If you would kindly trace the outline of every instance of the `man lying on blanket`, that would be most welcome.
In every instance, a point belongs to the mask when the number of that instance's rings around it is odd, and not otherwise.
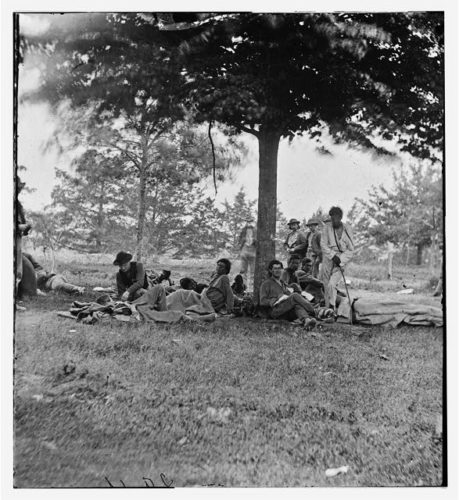
[[[229,282],[228,274],[231,268],[231,262],[227,259],[218,259],[216,266],[216,271],[211,275],[209,284],[200,294],[192,287],[188,288],[184,287],[168,294],[167,291],[162,285],[154,285],[147,293],[149,298],[145,297],[145,301],[137,299],[134,304],[144,303],[146,300],[156,311],[163,311],[170,310],[174,307],[182,308],[180,304],[185,301],[189,302],[191,294],[195,294],[194,302],[199,303],[203,303],[217,313],[222,314],[230,314],[233,310],[235,298]],[[184,285],[193,280],[188,279],[187,283],[181,280]]]

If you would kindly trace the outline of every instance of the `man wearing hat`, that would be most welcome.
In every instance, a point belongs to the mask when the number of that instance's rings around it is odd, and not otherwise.
[[[321,238],[321,234],[318,229],[319,225],[319,220],[315,218],[308,219],[307,226],[310,229],[307,235],[308,247],[307,257],[311,259],[312,267],[312,275],[315,279],[319,277],[319,267],[322,261],[322,252],[320,242]]]
[[[287,224],[291,232],[288,234],[283,246],[289,255],[293,254],[297,254],[301,260],[306,256],[308,244],[306,235],[303,232],[299,230],[300,222],[296,219],[292,218]]]
[[[238,244],[240,252],[240,257],[241,265],[239,274],[243,276],[246,275],[246,282],[247,290],[251,290],[251,283],[254,270],[256,251],[256,230],[253,217],[250,216],[246,218],[246,223],[239,236]]]
[[[129,252],[119,251],[113,263],[115,265],[119,266],[119,270],[116,276],[117,289],[120,300],[131,302],[145,293],[148,288],[148,280],[142,263],[138,262],[132,261],[132,256]]]

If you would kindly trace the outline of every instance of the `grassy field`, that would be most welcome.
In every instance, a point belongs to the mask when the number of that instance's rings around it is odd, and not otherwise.
[[[114,320],[92,326],[57,317],[55,311],[69,309],[72,298],[51,294],[26,301],[27,310],[16,315],[15,346],[15,483],[17,487],[108,486],[144,486],[147,477],[157,486],[172,482],[172,486],[436,486],[442,483],[442,438],[439,429],[442,412],[442,365],[443,329],[404,327],[394,330],[328,324],[309,335],[287,323],[243,318],[217,320],[214,324],[165,326],[121,323]],[[380,270],[354,266],[349,271],[353,295],[392,293],[403,283],[416,289],[416,294],[403,298],[439,305],[439,301],[430,297],[429,277],[418,270],[397,270],[398,282],[386,284]],[[67,261],[65,275],[74,282],[88,287],[113,285],[114,267],[108,262]],[[214,270],[212,262],[173,262],[151,263],[153,268],[171,267],[176,278],[188,274],[200,279]],[[325,470],[344,465],[349,466],[348,473],[327,479]],[[90,300],[96,296],[89,290],[82,300]]]

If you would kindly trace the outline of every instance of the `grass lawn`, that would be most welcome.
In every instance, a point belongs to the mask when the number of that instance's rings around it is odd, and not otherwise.
[[[442,413],[442,367],[443,329],[406,327],[390,330],[334,324],[325,326],[310,335],[287,323],[242,318],[217,320],[214,324],[170,325],[123,324],[114,320],[89,326],[56,316],[55,311],[69,309],[72,298],[51,294],[26,301],[27,310],[16,315],[15,350],[15,483],[17,487],[109,486],[108,481],[117,486],[143,486],[145,476],[158,485],[164,484],[159,475],[174,486],[216,485],[235,486],[439,486],[442,482],[442,439],[437,430]],[[72,264],[66,274],[69,279],[88,287],[112,284],[113,266]],[[213,266],[193,263],[191,275],[199,278],[209,274]],[[325,470],[344,465],[349,466],[348,473],[327,479]],[[190,265],[184,262],[177,271],[176,276],[190,272]],[[96,295],[89,291],[81,300],[89,300]],[[362,285],[363,275],[356,280]]]

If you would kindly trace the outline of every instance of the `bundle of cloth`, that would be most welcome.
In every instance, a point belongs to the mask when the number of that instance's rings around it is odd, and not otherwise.
[[[352,314],[353,322],[366,325],[374,325],[385,326],[394,328],[403,324],[415,326],[428,326],[443,327],[443,313],[441,308],[424,304],[415,304],[399,301],[387,299],[363,298],[358,298],[353,300],[352,307]],[[347,298],[343,298],[340,302],[337,310],[338,320],[343,320],[348,321],[351,313],[351,308]]]
[[[72,318],[87,324],[93,324],[101,320],[111,317],[121,321],[141,321],[173,324],[183,321],[199,321],[208,322],[215,321],[216,315],[211,303],[205,295],[201,295],[192,290],[178,290],[167,295],[164,288],[160,285],[156,285],[131,303],[123,301],[115,301],[108,295],[100,296],[96,302],[73,302],[70,311],[58,312],[59,316]]]

